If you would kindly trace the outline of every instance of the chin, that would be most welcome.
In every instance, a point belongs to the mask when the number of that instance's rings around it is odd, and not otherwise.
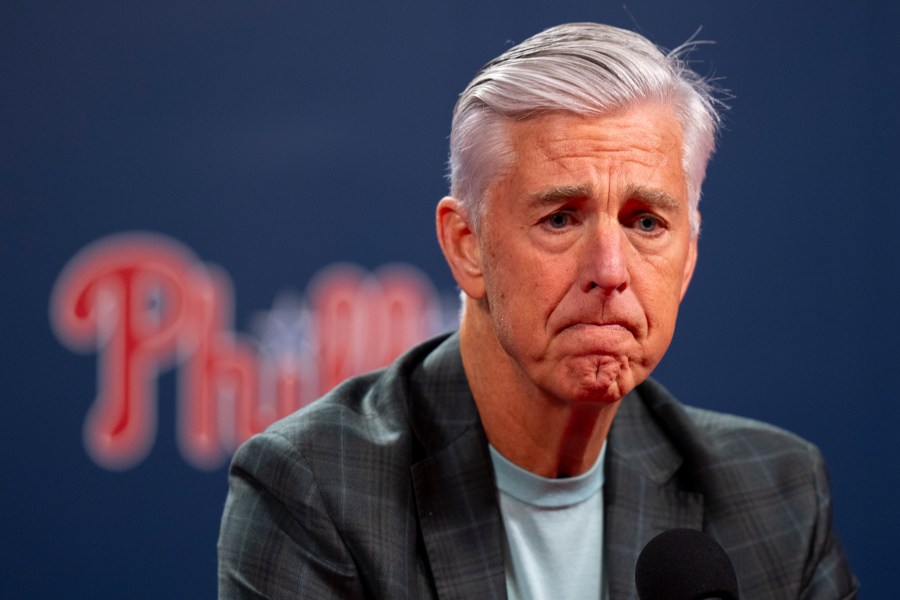
[[[600,356],[598,357],[582,357],[563,374],[569,385],[570,389],[566,396],[572,401],[581,403],[604,404],[609,404],[617,402],[635,387],[634,378],[628,359],[623,357]]]

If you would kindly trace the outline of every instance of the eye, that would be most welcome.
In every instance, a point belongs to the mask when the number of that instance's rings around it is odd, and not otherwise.
[[[643,214],[638,216],[635,222],[635,227],[642,232],[647,233],[653,233],[664,226],[659,218],[649,214]]]
[[[548,217],[547,222],[552,228],[559,229],[564,228],[569,222],[569,216],[565,213],[554,213]]]
[[[571,224],[571,216],[565,212],[558,212],[550,215],[546,218],[546,223],[553,229],[562,229]]]

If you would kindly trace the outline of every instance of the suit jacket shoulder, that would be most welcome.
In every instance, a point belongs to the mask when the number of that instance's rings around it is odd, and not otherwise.
[[[634,392],[635,398],[625,398],[610,434],[611,487],[608,491],[607,526],[617,533],[620,556],[627,558],[629,569],[643,545],[662,530],[675,527],[702,529],[718,540],[734,562],[743,598],[852,598],[857,587],[832,528],[830,496],[823,459],[815,445],[781,429],[754,420],[683,406],[654,380],[648,380]],[[642,498],[640,514],[627,508],[639,494]]]
[[[245,443],[233,457],[219,543],[219,593],[221,598],[434,598],[504,598],[502,536],[486,440],[462,370],[457,336],[451,334],[416,347],[385,370],[356,377]]]

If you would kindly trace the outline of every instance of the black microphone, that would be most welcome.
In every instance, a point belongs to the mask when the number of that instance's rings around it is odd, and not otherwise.
[[[644,547],[637,561],[635,575],[636,586],[640,600],[738,600],[737,578],[731,561],[721,546],[709,536],[699,531],[690,529],[671,529],[656,536]]]

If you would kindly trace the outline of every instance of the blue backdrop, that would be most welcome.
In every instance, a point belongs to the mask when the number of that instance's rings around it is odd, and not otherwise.
[[[435,288],[435,305],[448,311],[454,285],[433,236],[433,209],[442,194],[451,109],[456,97],[481,64],[540,29],[564,21],[595,20],[636,29],[665,47],[676,47],[702,26],[701,38],[718,41],[694,51],[697,70],[717,76],[734,97],[704,191],[700,262],[681,314],[676,339],[656,375],[685,402],[767,420],[809,438],[822,448],[832,472],[836,524],[867,597],[885,599],[898,564],[900,467],[898,362],[900,246],[893,224],[900,216],[893,179],[900,170],[897,117],[900,5],[889,1],[628,2],[573,1],[329,2],[162,0],[155,2],[4,2],[0,8],[0,298],[3,339],[0,364],[0,441],[2,452],[0,595],[5,598],[214,598],[215,544],[226,488],[226,467],[213,461],[198,469],[179,446],[179,362],[184,358],[171,346],[159,372],[155,433],[143,453],[112,471],[85,448],[84,427],[103,373],[95,351],[78,349],[52,326],[51,292],[75,255],[96,240],[123,232],[155,232],[191,264],[214,264],[231,277],[235,330],[255,349],[278,306],[307,306],[325,267],[350,262],[367,274],[394,262],[417,268]],[[165,313],[165,296],[154,310]]]

